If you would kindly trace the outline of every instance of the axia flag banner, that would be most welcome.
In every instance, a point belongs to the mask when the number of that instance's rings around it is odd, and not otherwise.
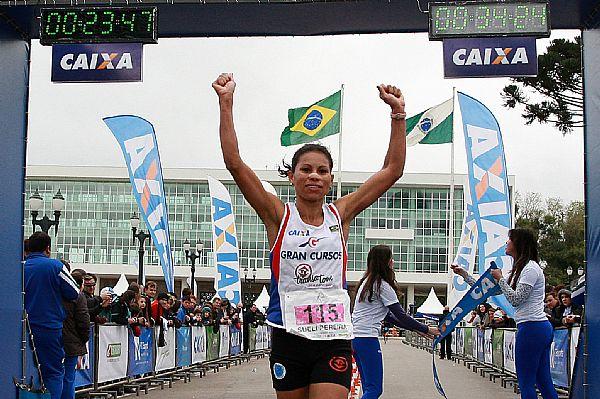
[[[224,185],[217,180],[209,176],[208,178],[211,201],[211,215],[213,231],[213,249],[214,262],[216,266],[215,274],[214,287],[217,293],[220,297],[229,299],[232,303],[237,304],[241,302],[241,288],[239,274],[239,249],[235,225],[235,220],[231,198],[229,193]]]
[[[452,142],[453,134],[453,98],[426,110],[406,120],[406,129],[407,133],[406,142],[407,146],[413,146],[417,144],[440,144]]]
[[[475,268],[475,260],[478,238],[477,224],[476,224],[469,184],[464,185],[464,201],[465,205],[464,214],[463,227],[459,244],[453,264],[457,264],[470,273],[473,273]],[[454,307],[470,287],[468,285],[460,275],[453,274],[448,300],[448,306]]]
[[[493,262],[490,267],[476,282],[452,310],[448,314],[445,318],[441,320],[439,326],[441,334],[433,341],[433,348],[455,328],[462,319],[480,304],[484,302],[489,298],[493,296],[501,293],[500,287],[491,274],[491,270],[497,268],[496,264]],[[440,383],[435,363],[435,351],[434,349],[432,364],[434,383],[439,393],[445,398],[447,398],[445,393]]]
[[[122,115],[102,119],[110,129],[120,146],[128,169],[134,196],[146,225],[151,235],[152,242],[158,253],[167,289],[170,292],[174,291],[174,279],[172,255],[170,245],[170,234],[168,220],[168,214],[165,196],[161,163],[154,129],[151,123],[140,117],[129,115]]]
[[[315,103],[307,107],[296,108],[288,110],[288,118],[289,124],[282,133],[280,141],[282,146],[288,146],[310,142],[332,135],[339,133],[340,129],[340,112],[341,108],[342,92],[338,91],[330,96]]]
[[[512,268],[512,260],[510,256],[505,255],[506,242],[508,238],[508,232],[511,227],[511,207],[509,198],[508,177],[501,133],[499,124],[490,110],[477,100],[463,93],[458,92],[458,100],[461,111],[467,157],[468,175],[468,183],[470,187],[471,201],[478,233],[478,246],[477,250],[479,255],[478,270],[485,270],[492,261],[506,274]],[[514,310],[503,295],[492,298],[493,302],[505,310],[510,317],[514,316]]]

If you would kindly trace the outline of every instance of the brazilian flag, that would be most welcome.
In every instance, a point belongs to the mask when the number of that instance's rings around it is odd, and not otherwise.
[[[281,146],[287,146],[305,143],[317,140],[332,135],[339,133],[340,123],[341,91],[339,91],[315,103],[308,107],[297,108],[288,110],[288,118],[289,124],[284,130],[281,135]]]

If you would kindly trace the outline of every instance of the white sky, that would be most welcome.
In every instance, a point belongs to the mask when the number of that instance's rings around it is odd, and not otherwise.
[[[343,171],[375,171],[381,166],[389,137],[389,108],[379,100],[376,85],[381,82],[394,84],[401,88],[405,96],[408,114],[412,115],[451,97],[453,87],[479,99],[494,113],[502,129],[509,173],[516,176],[516,190],[522,192],[538,192],[547,197],[561,197],[567,201],[583,199],[583,131],[579,130],[566,137],[550,126],[536,124],[526,126],[520,116],[522,111],[503,108],[500,93],[509,80],[505,78],[470,79],[443,79],[442,42],[429,42],[426,34],[386,34],[309,37],[161,39],[158,45],[144,45],[143,83],[73,84],[50,83],[51,47],[40,46],[36,40],[32,46],[28,165],[70,165],[123,166],[123,159],[118,145],[102,121],[103,117],[121,114],[134,114],[145,118],[155,125],[163,167],[189,167],[224,168],[218,140],[218,105],[211,83],[220,72],[233,72],[237,83],[235,109],[235,119],[242,155],[248,164],[257,169],[272,168],[284,157],[289,160],[296,147],[283,148],[279,144],[280,133],[287,124],[287,108],[307,106],[339,89],[345,83],[343,119]],[[450,173],[450,145],[422,145],[408,148],[405,172]],[[457,173],[466,173],[464,143],[460,129],[457,134],[455,168]],[[334,136],[322,140],[332,151],[337,166],[338,138]],[[551,38],[576,36],[577,31],[556,31]],[[543,52],[550,40],[538,40],[538,54]]]

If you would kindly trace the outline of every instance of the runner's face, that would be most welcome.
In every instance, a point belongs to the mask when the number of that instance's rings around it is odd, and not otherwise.
[[[333,176],[329,164],[329,160],[323,153],[314,151],[305,153],[299,157],[295,170],[289,176],[290,180],[294,186],[297,196],[310,200],[322,200],[329,191],[333,181]]]

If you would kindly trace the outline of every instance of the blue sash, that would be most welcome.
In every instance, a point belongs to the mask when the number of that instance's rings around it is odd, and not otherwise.
[[[490,297],[496,295],[501,294],[501,290],[499,285],[491,274],[491,270],[499,268],[493,260],[490,267],[477,281],[451,311],[447,314],[445,318],[440,321],[439,328],[441,333],[433,342],[433,352],[432,368],[435,387],[442,396],[447,399],[446,395],[440,383],[435,363],[435,347],[443,338],[450,334],[453,330],[463,318],[480,304],[485,302]]]

